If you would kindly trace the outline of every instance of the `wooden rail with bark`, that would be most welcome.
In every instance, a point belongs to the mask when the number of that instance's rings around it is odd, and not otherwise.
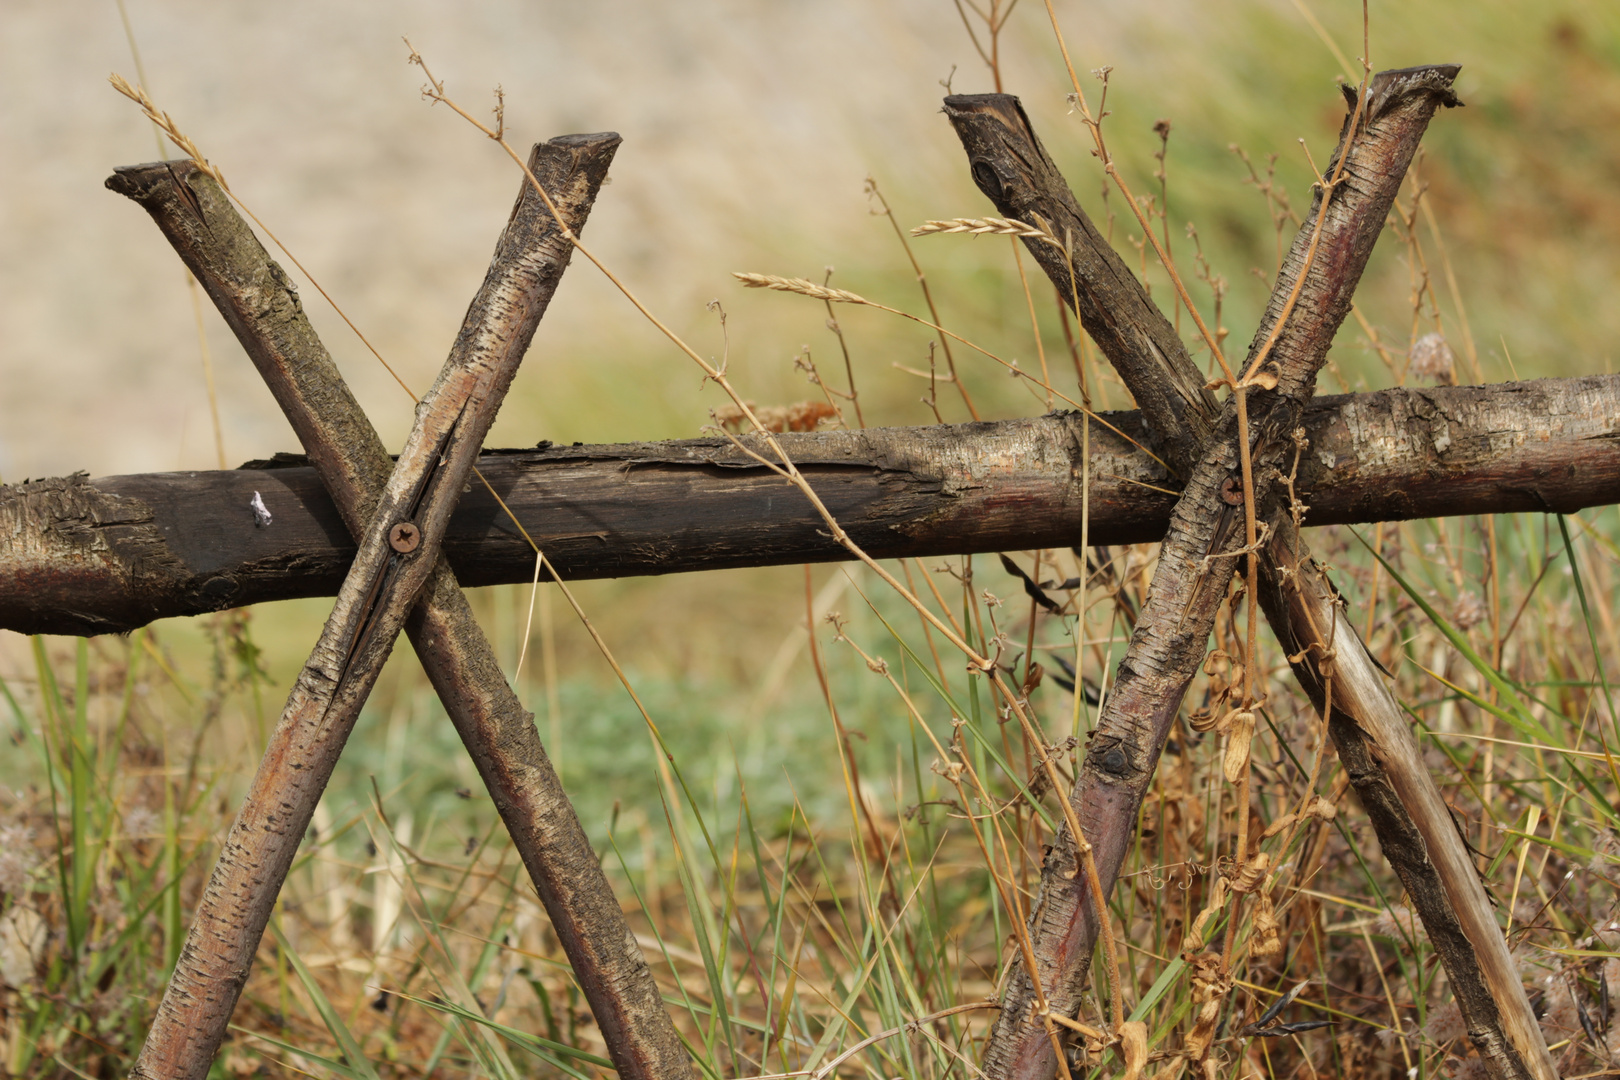
[[[126,632],[152,620],[280,599],[335,594],[355,553],[350,533],[315,469],[290,454],[237,470],[42,480],[0,488],[0,628],[57,635]],[[1402,389],[1312,399],[1303,420],[1312,449],[1301,459],[1297,485],[1311,525],[1527,511],[1564,512],[1620,502],[1620,374],[1470,387]],[[567,580],[847,559],[848,551],[827,537],[823,522],[776,477],[721,439],[486,452],[479,470]],[[1080,420],[1071,413],[993,423],[783,435],[783,445],[860,545],[878,557],[916,557],[1070,546],[1080,538]],[[1161,539],[1175,500],[1162,467],[1125,439],[1097,423],[1091,429],[1090,538],[1102,546]],[[453,515],[443,549],[463,586],[527,582],[533,575],[533,552],[482,483],[475,483]],[[1106,414],[1107,421],[1163,459],[1171,455],[1134,412]],[[272,517],[260,527],[250,505],[257,493]]]
[[[1345,132],[1325,180],[1345,153],[1345,182],[1325,203],[1320,190],[1285,266],[1250,356],[1263,347],[1303,273],[1298,303],[1274,340],[1279,393],[1251,393],[1258,512],[1272,527],[1259,594],[1308,692],[1320,709],[1331,696],[1332,731],[1389,857],[1421,913],[1452,980],[1472,1040],[1496,1076],[1554,1077],[1555,1070],[1476,875],[1388,690],[1304,548],[1267,482],[1286,461],[1289,431],[1337,330],[1421,133],[1438,105],[1455,103],[1448,90],[1455,67],[1382,72],[1369,86],[1363,125]],[[1216,438],[1201,443],[1198,428],[1213,419],[1200,374],[1177,340],[1167,348],[1152,328],[1167,324],[1117,257],[1098,239],[1013,98],[986,95],[947,98],[946,110],[963,141],[976,180],[1004,216],[1045,222],[1068,246],[1068,258],[1043,242],[1028,244],[1065,297],[1070,295],[1069,267],[1074,265],[1080,316],[1166,439],[1169,462],[1191,476],[1171,523],[1148,602],[1072,794],[1107,885],[1111,886],[1136,827],[1136,814],[1171,722],[1206,646],[1214,615],[1235,566],[1241,511],[1222,498],[1239,474],[1232,401],[1216,421]],[[1030,921],[1042,985],[1053,1010],[1076,1008],[1097,931],[1096,913],[1074,873],[1077,863],[1072,839],[1064,834],[1044,866],[1040,902]],[[1030,975],[1016,960],[984,1065],[991,1078],[1049,1078],[1057,1066],[1044,1026],[1033,1014]],[[1219,1011],[1225,961],[1201,956],[1215,996],[1205,1002],[1190,1041],[1207,1045]],[[1117,292],[1140,291],[1149,331],[1125,335],[1110,325],[1123,310]],[[1325,214],[1319,247],[1304,274],[1318,214]]]
[[[473,620],[451,564],[472,584],[529,580],[533,554],[482,488],[467,487],[480,444],[571,250],[525,190],[488,277],[397,464],[387,454],[302,316],[294,291],[213,185],[188,162],[121,171],[108,185],[143,202],[208,289],[276,394],[314,463],[213,473],[45,480],[0,489],[0,628],[90,634],[287,595],[338,595],[333,614],[299,680],[216,870],[135,1075],[200,1077],[206,1072],[313,806],[398,631],[406,628],[511,830],[624,1076],[688,1076],[690,1064],[537,737]],[[1267,527],[1257,595],[1306,693],[1322,714],[1378,835],[1444,962],[1472,1040],[1495,1076],[1551,1078],[1554,1069],[1474,867],[1393,697],[1286,511],[1278,482],[1297,451],[1295,424],[1309,432],[1297,487],[1312,524],[1519,510],[1571,510],[1620,497],[1615,377],[1309,399],[1410,157],[1457,70],[1433,66],[1379,74],[1340,137],[1346,183],[1316,197],[1249,354],[1266,353],[1278,385],[1248,394],[1255,514]],[[1158,756],[1242,554],[1238,419],[1231,400],[1221,409],[1166,319],[1076,204],[1012,98],[987,95],[946,99],[980,185],[1004,214],[1049,226],[1064,245],[1029,245],[1145,409],[1111,419],[1170,464],[1172,475],[1093,423],[1090,537],[1098,544],[1165,538],[1153,587],[1072,794],[1109,886],[1120,868]],[[486,455],[481,466],[568,578],[845,558],[779,479],[720,439]],[[1002,424],[830,433],[782,440],[850,534],[875,556],[908,556],[1069,545],[1079,536],[1079,418],[1059,414]],[[1043,867],[1036,971],[1055,1010],[1074,1011],[1097,930],[1066,829]],[[1049,1077],[1057,1060],[1030,1003],[1030,972],[1015,969],[986,1059],[987,1077]],[[589,209],[617,137],[569,137],[532,159],[576,229]],[[1215,987],[1188,1042],[1207,1046],[1232,977],[1224,952],[1188,957]],[[1234,872],[1254,856],[1241,831]]]
[[[187,161],[119,171],[108,184],[146,207],[225,315],[299,434],[335,501],[339,527],[364,539],[318,649],[302,675],[207,891],[182,958],[136,1069],[136,1075],[199,1076],[207,1071],[286,869],[355,716],[402,623],[481,772],[548,909],[622,1075],[679,1078],[691,1070],[638,949],[538,740],[531,718],[512,693],[438,548],[486,430],[572,251],[543,200],[525,185],[445,371],[422,408],[406,451],[394,466],[306,320],[290,285],[213,183]],[[566,137],[536,147],[530,166],[555,195],[559,213],[572,229],[581,227],[620,140],[611,135]]]

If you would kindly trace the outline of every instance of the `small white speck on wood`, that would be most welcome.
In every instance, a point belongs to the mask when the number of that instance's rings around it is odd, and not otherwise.
[[[253,512],[256,527],[266,527],[270,525],[272,520],[272,515],[265,504],[259,491],[255,491],[250,502],[250,507]]]

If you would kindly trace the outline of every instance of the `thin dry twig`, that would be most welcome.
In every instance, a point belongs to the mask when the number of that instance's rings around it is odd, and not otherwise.
[[[881,209],[878,213],[887,218],[910,263],[933,322],[940,325],[942,320],[933,296],[927,277],[894,213],[874,177],[867,176],[866,188],[870,197],[876,200]],[[944,353],[947,369],[950,373],[949,381],[954,382],[971,419],[978,422],[981,417],[965,385],[957,374],[949,339],[941,330],[938,335],[940,347]],[[931,400],[930,405],[938,415],[935,403]]]
[[[564,236],[614,284],[633,306],[726,392],[766,442],[789,481],[803,493],[827,525],[835,541],[875,572],[887,585],[968,658],[974,668],[987,676],[1040,753],[1041,763],[1056,791],[1063,792],[1063,782],[1025,707],[998,672],[994,660],[981,655],[942,621],[877,561],[852,540],[808,482],[801,475],[773,433],[760,422],[751,407],[733,387],[726,374],[694,350],[640,301],[627,285],[595,256],[564,223],[560,225]],[[446,105],[497,143],[523,168],[535,190],[550,204],[550,198],[500,132],[483,124],[445,95],[443,84],[434,78],[419,53],[412,49],[409,60],[422,68],[430,83],[423,96]],[[769,275],[737,274],[749,286],[781,289],[837,302],[862,302],[881,307],[843,290],[833,290],[802,279],[790,279]],[[1093,891],[1100,890],[1100,876],[1072,806],[1066,797],[1060,799],[1060,807],[1080,850]],[[1117,958],[1112,947],[1112,932],[1104,922],[1103,933],[1111,986],[1120,987]],[[750,450],[751,455],[764,464],[766,459]]]

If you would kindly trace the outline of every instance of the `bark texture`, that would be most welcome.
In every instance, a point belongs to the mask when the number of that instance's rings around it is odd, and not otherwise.
[[[409,620],[416,647],[476,760],[553,916],[560,939],[582,963],[582,981],[623,1075],[682,1076],[690,1070],[640,956],[524,711],[504,681],[437,547],[492,417],[572,251],[541,199],[525,188],[442,377],[418,413],[418,424],[391,478],[389,458],[304,318],[289,284],[210,182],[176,165],[121,171],[109,185],[142,201],[192,268],[239,335],[313,456],[352,531],[364,537],[361,555],[311,663],[304,672],[211,884],[136,1074],[188,1076],[205,1074],[291,856],[379,663],[425,579],[428,593]],[[573,228],[582,225],[619,141],[612,135],[562,138],[538,148],[530,162]],[[409,518],[422,532],[420,547],[404,553],[386,545],[392,524]],[[677,1057],[662,1062],[655,1047],[636,1043],[635,1031],[656,1033],[661,1019]],[[384,571],[367,579],[364,569],[379,559]],[[340,625],[353,612],[353,628]]]
[[[344,521],[307,458],[282,455],[237,470],[42,480],[0,488],[0,630],[63,634],[126,632],[153,620],[266,601],[336,593],[356,550]],[[1527,511],[1566,512],[1620,501],[1620,374],[1470,387],[1404,389],[1313,399],[1303,413],[1311,450],[1301,459],[1297,484],[1311,525]],[[824,523],[782,481],[721,439],[486,452],[478,468],[568,580],[846,559],[849,552],[826,535]],[[857,542],[878,557],[916,557],[1066,546],[1079,541],[1081,519],[1079,417],[1057,414],[995,423],[783,435],[783,445]],[[1094,423],[1091,432],[1091,540],[1101,545],[1162,539],[1175,498],[1163,469],[1125,439]],[[533,574],[533,553],[481,482],[474,482],[452,517],[443,550],[463,586],[527,582]],[[1171,453],[1136,413],[1116,413],[1107,420],[1164,459]],[[273,518],[261,527],[249,505],[257,492]]]
[[[1175,358],[1187,353],[1178,335],[1120,257],[1079,206],[1066,182],[1039,142],[1018,99],[1008,94],[949,95],[944,108],[963,144],[975,182],[1004,216],[1043,227],[1066,246],[1060,251],[1044,241],[1026,240],[1026,246],[1065,300],[1073,304],[1087,332],[1119,372],[1171,455],[1167,461],[1181,477],[1190,476],[1200,449],[1214,433],[1213,422],[1218,410],[1215,398],[1202,382],[1190,387],[1175,377]]]
[[[1478,872],[1443,797],[1423,763],[1421,748],[1375,661],[1366,650],[1329,581],[1310,558],[1297,530],[1288,525],[1269,543],[1267,556],[1304,571],[1295,581],[1272,572],[1261,576],[1260,601],[1287,655],[1306,654],[1290,666],[1318,711],[1329,716],[1330,734],[1357,795],[1375,829],[1382,852],[1396,872],[1444,967],[1471,1041],[1497,1076],[1550,1078],[1558,1076]],[[1327,672],[1331,673],[1332,712],[1327,712]]]
[[[1231,481],[1237,461],[1230,402],[1200,460],[1190,442],[1166,450],[1173,465],[1186,462],[1195,472],[1174,515],[1148,606],[1092,743],[1074,797],[1107,885],[1111,885],[1135,827],[1141,796],[1210,630],[1212,582],[1222,594],[1233,567],[1232,558],[1206,558],[1232,549],[1242,510],[1221,504],[1219,482]],[[1479,883],[1386,686],[1356,681],[1360,695],[1335,692],[1333,734],[1348,758],[1360,754],[1351,778],[1381,809],[1372,816],[1386,854],[1408,885],[1423,918],[1438,927],[1448,974],[1468,985],[1457,992],[1471,1036],[1498,1076],[1556,1075]],[[1321,242],[1295,309],[1270,357],[1279,366],[1281,402],[1257,393],[1251,405],[1259,487],[1280,462],[1290,411],[1308,394],[1423,129],[1438,104],[1455,104],[1448,87],[1457,69],[1433,67],[1383,72],[1370,84],[1363,128],[1334,154],[1348,153],[1347,181],[1328,201]],[[1019,108],[1001,95],[948,98],[946,110],[963,141],[980,186],[1007,216],[1057,214],[1074,203]],[[1320,632],[1305,617],[1311,594],[1329,591],[1292,527],[1262,490],[1256,492],[1274,528],[1260,590],[1282,641],[1315,642],[1295,666],[1323,706],[1323,670],[1372,671],[1376,669],[1348,623],[1313,610]],[[1072,843],[1065,837],[1047,861],[1039,906],[1031,917],[1042,981],[1054,1009],[1074,1009],[1098,928],[1086,894],[1069,875],[1076,863]],[[1178,354],[1110,355],[1153,425],[1187,440],[1186,408],[1203,379],[1183,350]],[[988,1076],[1050,1077],[1056,1065],[1045,1031],[1031,1013],[1032,988],[1022,965],[1013,973],[985,1063]],[[1255,338],[1256,348],[1267,339],[1301,270],[1323,199],[1319,193]],[[1049,245],[1029,245],[1039,258],[1062,290],[1070,261],[1052,258]],[[1448,849],[1434,861],[1411,840],[1417,836]],[[1130,337],[1105,329],[1098,343],[1128,345]],[[1290,593],[1301,598],[1292,611],[1279,600]],[[1179,391],[1151,384],[1173,379]]]

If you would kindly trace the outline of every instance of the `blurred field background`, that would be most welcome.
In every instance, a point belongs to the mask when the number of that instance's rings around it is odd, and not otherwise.
[[[405,34],[462,104],[482,109],[499,83],[514,144],[574,131],[617,130],[626,138],[585,237],[664,319],[706,353],[724,349],[711,298],[725,306],[733,380],[761,405],[816,397],[792,359],[807,344],[826,373],[841,371],[840,348],[816,302],[738,289],[733,269],[822,279],[910,311],[924,311],[905,253],[864,186],[873,177],[901,225],[990,212],[938,107],[942,93],[992,90],[991,78],[950,2],[593,4],[283,3],[268,7],[128,0],[149,90],[415,388],[428,385],[447,351],[519,185],[510,161],[466,124],[421,100]],[[108,70],[137,77],[118,7],[7,0],[0,32],[0,314],[0,479],[217,467],[196,326],[181,266],[143,212],[100,187],[113,167],[155,157],[151,127],[105,83]],[[1462,108],[1435,119],[1420,168],[1443,247],[1420,226],[1442,322],[1466,382],[1613,370],[1620,312],[1620,9],[1604,3],[1375,3],[1370,8],[1374,67],[1459,61]],[[0,672],[18,702],[12,750],[0,768],[14,833],[46,849],[50,783],[28,732],[79,716],[92,736],[105,887],[84,922],[160,971],[239,789],[329,606],[317,601],[268,606],[239,619],[165,623],[127,640],[33,641],[0,631]],[[1137,193],[1157,192],[1154,122],[1167,117],[1170,239],[1185,271],[1193,264],[1187,221],[1228,290],[1221,321],[1245,345],[1276,262],[1277,227],[1235,144],[1304,211],[1311,176],[1300,138],[1325,162],[1343,114],[1336,79],[1355,79],[1361,7],[1344,1],[1059,3],[1077,69],[1110,66],[1107,135]],[[348,829],[298,876],[288,932],[320,977],[305,985],[278,959],[243,1022],[307,1048],[327,1038],[308,988],[322,984],[401,1076],[422,1072],[438,1036],[429,1011],[363,1010],[380,985],[406,982],[434,920],[395,921],[417,887],[388,838],[471,861],[501,900],[467,933],[525,944],[527,961],[498,950],[466,961],[502,991],[567,994],[494,815],[406,647],[383,676],[324,806],[325,829]],[[841,850],[823,885],[861,892],[844,772],[804,640],[806,574],[782,569],[578,585],[579,598],[624,664],[719,832],[787,847],[812,828]],[[560,600],[542,602],[520,684],[593,839],[614,832],[656,929],[693,947],[670,837],[698,827],[668,805],[643,722]],[[489,442],[493,446],[694,436],[724,399],[582,261],[567,274]],[[1001,37],[1001,71],[1087,208],[1139,265],[1118,193],[1105,200],[1042,7],[1025,0]],[[1038,355],[1012,250],[1002,237],[914,240],[946,325],[1032,368]],[[892,831],[924,785],[929,759],[901,703],[825,626],[817,631],[841,715]],[[1479,525],[1411,526],[1395,541],[1442,611],[1479,594],[1511,613],[1560,549],[1557,529],[1536,518],[1502,525],[1507,584],[1486,592]],[[923,382],[893,366],[927,367],[929,332],[873,311],[840,310],[868,425],[932,423]],[[123,962],[127,999],[88,1043],[57,1013],[8,993],[7,1065],[50,1076],[53,1055],[111,1076],[156,982]],[[1583,686],[1599,653],[1615,662],[1612,575],[1586,582],[1593,605],[1584,622],[1568,577],[1554,575],[1525,614],[1540,637],[1507,660]],[[1005,925],[980,871],[952,870],[954,897],[923,936],[959,982],[921,995],[936,1005],[989,991]],[[220,319],[204,311],[228,465],[298,446]],[[410,425],[410,402],[297,274],[310,315],[386,441],[396,448]],[[1397,357],[1434,319],[1413,320],[1410,250],[1387,235],[1361,288],[1360,309]],[[809,585],[868,648],[884,642],[892,597],[869,609],[839,568],[815,567]],[[1398,382],[1353,320],[1336,345],[1324,393]],[[1045,404],[1004,374],[958,353],[965,382],[987,418],[1041,411]],[[529,590],[509,587],[474,597],[509,672],[522,649]],[[1403,620],[1379,644],[1464,671],[1385,575],[1378,587]],[[1595,574],[1611,574],[1616,514],[1585,513],[1574,533]],[[1414,705],[1438,725],[1480,721],[1408,666]],[[1050,290],[1025,259],[1053,371],[1069,370]],[[1444,1053],[1385,1039],[1367,1067],[1433,1070]],[[1337,534],[1317,540],[1344,568],[1352,607],[1370,602],[1354,541]],[[552,1038],[592,1046],[569,1007],[544,1005]],[[710,1028],[704,1053],[730,1076],[754,1071]],[[1601,863],[1602,819],[1558,857]],[[1438,990],[1420,961],[1406,997],[1419,1020]],[[1074,701],[1048,682],[1040,711],[1065,731]],[[1508,839],[1476,836],[1517,896]],[[1018,583],[981,559],[979,585],[1014,602]],[[855,951],[825,968],[834,987],[859,953],[859,913],[845,911]],[[229,1059],[240,1072],[282,1059],[258,1042]],[[134,884],[184,880],[149,909]],[[916,1016],[898,991],[874,1015]],[[725,887],[710,882],[718,909],[748,906]],[[960,398],[941,390],[945,419],[966,419]],[[1480,809],[1469,756],[1458,789]],[[1530,775],[1545,787],[1557,764],[1537,756]],[[1548,708],[1603,710],[1597,694]],[[34,882],[55,863],[19,857]],[[1498,788],[1504,821],[1523,810]],[[755,819],[738,826],[743,789]],[[1115,383],[1103,403],[1129,406]]]

